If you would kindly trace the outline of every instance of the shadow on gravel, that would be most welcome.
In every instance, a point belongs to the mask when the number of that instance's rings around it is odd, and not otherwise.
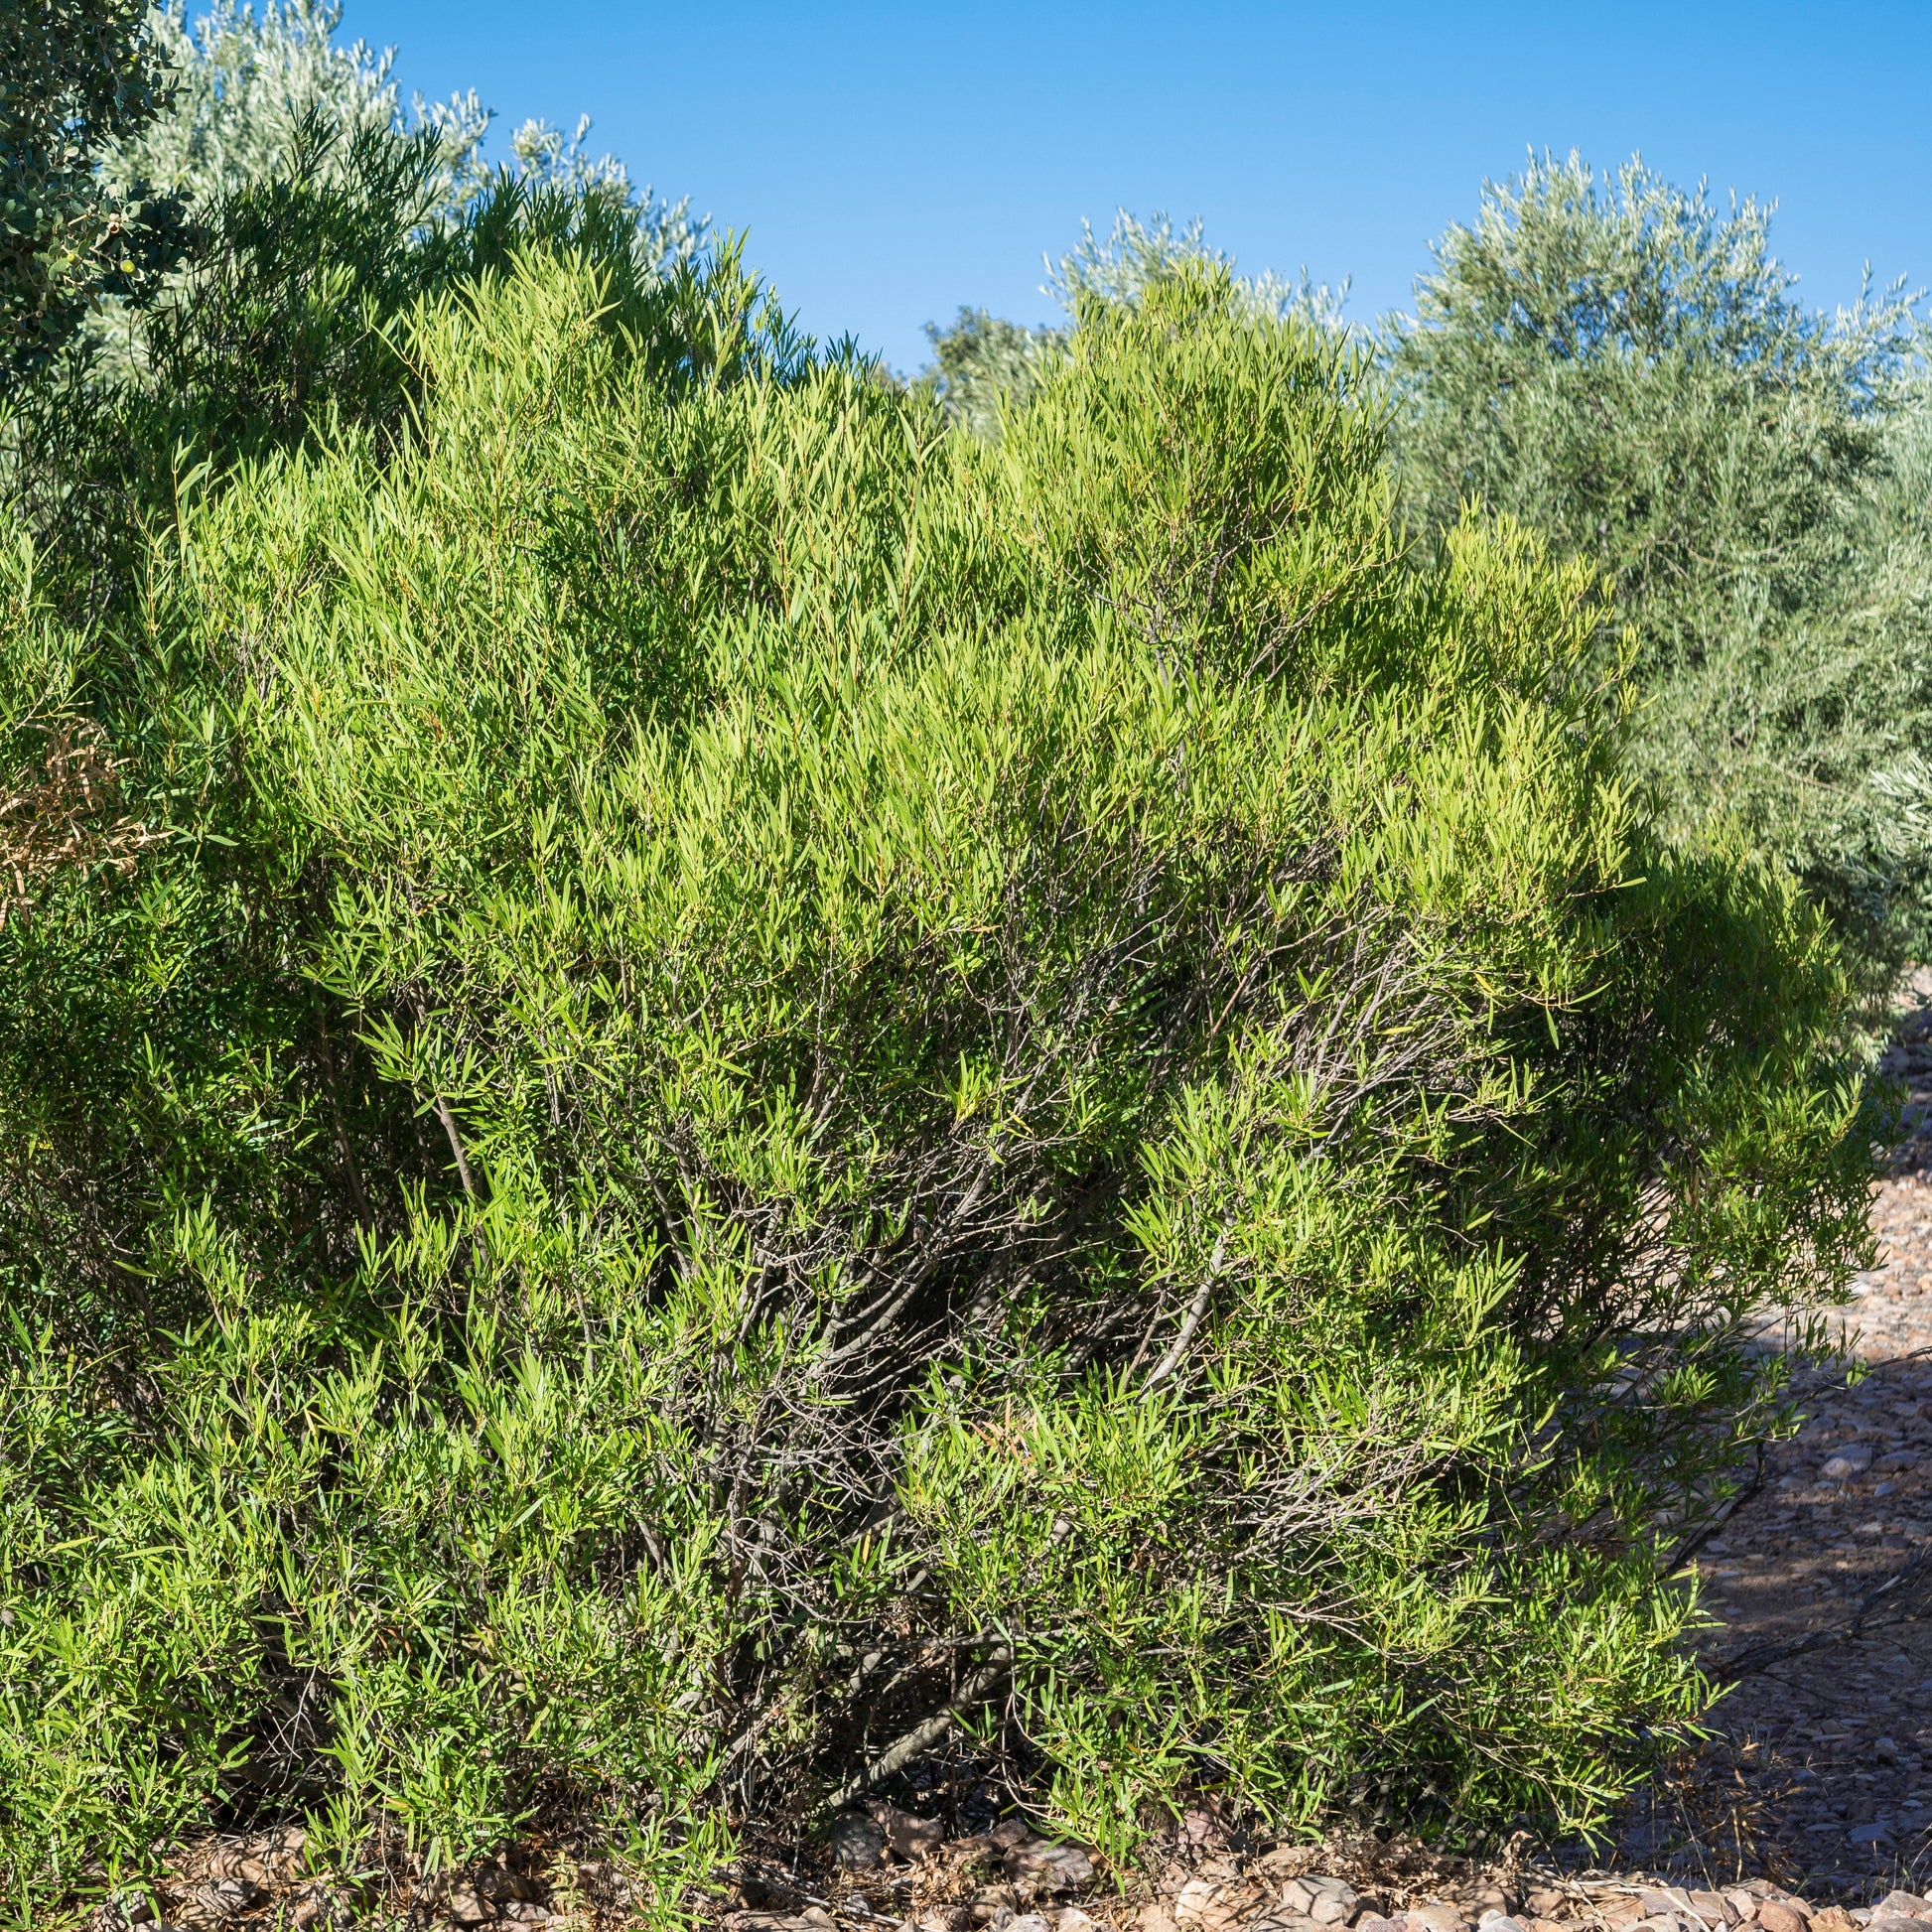
[[[1800,1377],[1807,1420],[1798,1437],[1769,1449],[1761,1482],[1695,1558],[1714,1622],[1702,1655],[1732,1686],[1710,1714],[1711,1744],[1672,1765],[1620,1820],[1617,1852],[1628,1863],[1682,1871],[1710,1884],[1758,1875],[1849,1899],[1878,1896],[1889,1884],[1920,1893],[1932,1876],[1932,1009],[1923,986],[1883,1064],[1906,1087],[1905,1137],[1872,1196],[1881,1265],[1857,1280],[1845,1327],[1858,1366]]]

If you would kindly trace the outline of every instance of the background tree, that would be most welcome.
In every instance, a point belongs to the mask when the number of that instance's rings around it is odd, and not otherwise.
[[[492,177],[481,149],[494,115],[473,88],[437,102],[416,95],[406,112],[392,75],[396,51],[341,39],[341,0],[270,0],[258,11],[241,0],[217,0],[190,26],[186,0],[173,0],[151,14],[151,34],[171,79],[166,103],[151,120],[108,145],[102,164],[110,182],[149,179],[201,206],[286,171],[309,118],[318,115],[344,156],[357,133],[371,128],[402,134],[429,127],[441,137],[435,214],[454,221]],[[707,223],[691,215],[688,198],[672,204],[633,184],[622,162],[608,154],[593,156],[586,144],[591,122],[586,114],[569,137],[540,119],[525,119],[508,138],[507,169],[530,186],[588,188],[635,209],[657,266],[690,258],[704,242]]]
[[[173,516],[184,481],[349,421],[399,425],[411,404],[411,376],[385,332],[421,296],[506,268],[524,245],[563,246],[597,260],[611,279],[611,327],[636,320],[642,291],[689,272],[710,242],[707,221],[633,184],[620,162],[587,149],[588,118],[571,135],[530,120],[511,135],[507,160],[489,167],[480,147],[491,116],[473,93],[405,109],[391,76],[392,55],[340,39],[341,7],[300,0],[253,11],[222,0],[191,30],[180,4],[150,16],[150,43],[168,77],[163,106],[101,151],[103,189],[154,179],[192,207],[195,219],[177,267],[126,300],[103,287],[68,347],[19,392],[0,439],[14,508],[40,543],[42,581],[63,575],[92,608],[127,592],[149,521]]]
[[[394,49],[377,52],[362,41],[340,41],[342,7],[323,0],[270,0],[258,10],[238,0],[217,0],[190,23],[186,0],[174,0],[150,13],[152,40],[170,77],[169,101],[154,117],[111,145],[102,160],[110,181],[142,176],[174,189],[199,207],[286,170],[305,120],[313,114],[338,135],[343,148],[362,129],[405,130],[405,112],[392,76]],[[444,164],[455,177],[472,171],[490,116],[473,91],[433,105],[415,102],[415,122],[430,122],[449,135]]]
[[[97,296],[148,288],[180,251],[179,209],[172,200],[154,197],[138,172],[112,187],[99,167],[110,144],[136,135],[166,104],[170,74],[165,56],[150,28],[143,0],[20,0],[0,11],[0,370],[18,375],[47,361],[67,343]]]
[[[393,76],[394,51],[341,38],[342,6],[327,0],[269,0],[258,12],[242,0],[218,0],[190,26],[185,0],[174,0],[149,17],[153,40],[168,74],[167,102],[151,119],[107,145],[101,175],[111,188],[152,181],[201,211],[206,227],[219,231],[224,205],[300,176],[314,188],[361,197],[373,225],[394,228],[401,243],[419,226],[453,230],[499,178],[483,150],[494,114],[472,89],[439,101],[402,102]],[[707,241],[708,223],[691,213],[688,199],[673,204],[633,184],[620,160],[588,150],[589,116],[582,116],[570,137],[540,119],[525,120],[509,137],[500,176],[527,192],[591,191],[628,218],[639,272],[660,273],[694,257]],[[110,299],[100,305],[90,331],[105,369],[131,376],[146,368],[150,298],[142,303]],[[421,179],[403,207],[391,207],[393,170],[372,162],[376,149],[413,143],[424,151],[406,170]],[[199,256],[202,269],[224,254],[217,236]],[[177,297],[195,267],[168,285]]]
[[[1470,501],[1519,516],[1601,569],[1613,587],[1618,621],[1635,626],[1647,702],[1637,718],[1630,753],[1666,831],[1675,838],[1736,837],[1800,873],[1882,967],[1927,944],[1927,847],[1908,832],[1893,802],[1932,744],[1932,551],[1926,546],[1914,308],[1898,291],[1828,319],[1803,307],[1769,248],[1769,210],[1747,201],[1723,209],[1631,163],[1605,182],[1575,155],[1533,162],[1518,179],[1486,189],[1476,220],[1448,230],[1417,290],[1417,315],[1391,320],[1382,339],[1399,397],[1393,437],[1410,508],[1427,529],[1449,530]]]
[[[1023,406],[1035,389],[1041,361],[1062,339],[1057,330],[1030,328],[962,304],[952,325],[947,330],[929,322],[924,329],[934,357],[920,378],[935,396],[949,420],[982,439],[998,436],[1001,405]]]
[[[1270,271],[1250,280],[1234,277],[1234,259],[1206,246],[1198,218],[1177,232],[1168,214],[1158,212],[1146,222],[1121,208],[1104,240],[1083,219],[1081,239],[1049,270],[1040,292],[1054,298],[1076,326],[1083,311],[1100,304],[1137,302],[1152,288],[1194,266],[1227,271],[1238,301],[1258,315],[1297,316],[1327,328],[1338,327],[1348,288],[1313,284],[1306,270],[1293,282]],[[920,376],[951,420],[984,439],[998,434],[1001,405],[1022,406],[1032,395],[1046,361],[1067,341],[1067,328],[1030,328],[963,304],[950,328],[925,325],[934,359]]]

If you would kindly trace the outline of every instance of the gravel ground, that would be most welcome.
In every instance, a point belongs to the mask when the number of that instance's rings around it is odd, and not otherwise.
[[[1814,1374],[1803,1383],[1808,1419],[1799,1435],[1770,1451],[1762,1481],[1698,1558],[1708,1607],[1718,1622],[1704,1646],[1708,1660],[1739,1671],[1737,1683],[1712,1714],[1713,1745],[1660,1786],[1628,1822],[1622,1848],[1633,1863],[1726,1864],[1743,1873],[1769,1871],[1814,1893],[1866,1898],[1877,1880],[1920,1891],[1932,1873],[1932,1008],[1917,1007],[1886,1063],[1908,1086],[1907,1137],[1872,1202],[1881,1265],[1858,1280],[1843,1326],[1856,1366],[1848,1373]]]

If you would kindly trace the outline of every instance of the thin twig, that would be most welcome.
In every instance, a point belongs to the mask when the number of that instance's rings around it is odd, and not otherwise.
[[[1205,1275],[1184,1316],[1174,1340],[1166,1354],[1150,1374],[1141,1391],[1143,1397],[1149,1394],[1175,1369],[1181,1360],[1203,1316],[1214,1286],[1222,1271],[1231,1223],[1224,1223]]]
[[[823,1809],[838,1810],[874,1789],[886,1779],[943,1741],[964,1720],[965,1712],[987,1702],[1011,1668],[1011,1651],[1002,1645],[987,1665],[967,1678],[946,1708],[931,1716],[894,1741],[879,1757],[857,1774],[836,1792]]]
[[[1877,1585],[1863,1598],[1853,1616],[1843,1623],[1825,1626],[1789,1643],[1755,1646],[1721,1664],[1714,1674],[1720,1682],[1729,1682],[1836,1641],[1856,1639],[1871,1613],[1885,1598],[1932,1564],[1932,1546],[1928,1546],[1903,1568]],[[1902,1613],[1899,1620],[1908,1620],[1920,1612],[1911,1609]]]
[[[1752,1477],[1714,1517],[1684,1539],[1662,1568],[1665,1576],[1673,1575],[1708,1543],[1731,1518],[1741,1506],[1755,1496],[1762,1487],[1767,1468],[1765,1442],[1760,1438],[1755,1445],[1756,1458]]]

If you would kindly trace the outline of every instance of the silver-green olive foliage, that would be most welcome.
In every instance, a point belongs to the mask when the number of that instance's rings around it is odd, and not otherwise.
[[[107,146],[136,135],[167,101],[171,73],[149,28],[145,0],[10,0],[0,11],[0,381],[43,365],[63,348],[101,293],[130,293],[151,285],[181,250],[180,207],[136,176],[112,190],[99,174]]]
[[[1927,841],[1925,754],[1932,750],[1932,535],[1924,483],[1927,406],[1915,306],[1896,289],[1832,318],[1803,306],[1769,247],[1769,210],[1749,201],[1724,207],[1661,180],[1635,160],[1606,181],[1575,156],[1540,161],[1485,194],[1475,221],[1450,227],[1417,288],[1417,314],[1388,325],[1382,341],[1399,395],[1393,434],[1412,513],[1436,531],[1453,527],[1468,501],[1514,514],[1607,575],[1618,621],[1634,626],[1645,692],[1630,753],[1665,834],[1677,840],[1736,839],[1801,876],[1882,972],[1932,942],[1932,842]]]

